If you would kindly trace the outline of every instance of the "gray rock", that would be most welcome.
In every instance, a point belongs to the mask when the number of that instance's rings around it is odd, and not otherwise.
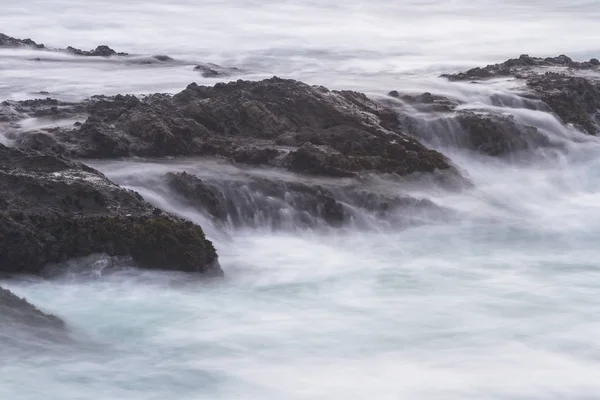
[[[131,256],[138,266],[153,269],[175,270],[213,275],[222,275],[213,244],[205,238],[202,228],[191,223],[158,211],[143,200],[139,194],[119,188],[100,173],[82,164],[61,157],[32,150],[13,149],[0,145],[0,273],[11,274],[39,274],[46,264],[59,262],[96,253]]]
[[[361,93],[343,91],[337,92],[291,80],[273,78],[258,82],[239,81],[207,87],[192,84],[175,96],[157,94],[138,99],[132,96],[99,97],[90,99],[85,105],[89,117],[83,125],[74,129],[52,132],[53,140],[57,141],[55,148],[62,147],[67,155],[78,157],[94,157],[208,155],[225,157],[233,161],[261,165],[281,166],[300,172],[329,175],[348,176],[365,171],[374,171],[404,175],[416,172],[431,172],[435,170],[452,170],[450,163],[442,154],[426,148],[413,138],[402,132],[400,122],[395,112],[374,102]],[[319,158],[318,162],[328,164],[315,167],[302,166],[302,157],[306,155],[310,145],[319,146],[329,152],[332,157]],[[291,151],[292,155],[285,160],[283,156]]]

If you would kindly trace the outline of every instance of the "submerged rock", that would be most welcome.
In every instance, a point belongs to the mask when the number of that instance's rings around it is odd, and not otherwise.
[[[597,59],[592,58],[591,60],[583,62],[577,62],[565,55],[544,58],[534,57],[527,55],[522,55],[518,58],[510,59],[502,63],[488,65],[482,68],[478,67],[466,71],[453,74],[447,74],[441,75],[453,81],[472,81],[483,80],[492,78],[513,76],[524,77],[533,74],[543,73],[549,68],[554,67],[563,68],[571,70],[597,70],[600,64]]]
[[[17,349],[22,350],[35,351],[41,349],[37,346],[43,345],[43,343],[66,343],[70,337],[65,322],[60,318],[42,311],[30,303],[25,299],[17,296],[8,290],[0,287],[0,355],[4,355],[8,352],[13,351]]]
[[[402,101],[395,104],[396,109],[402,117],[406,131],[432,145],[468,149],[491,156],[508,156],[520,151],[551,147],[560,145],[553,142],[535,127],[521,123],[513,116],[485,109],[467,109],[459,108],[461,101],[425,92],[420,95],[402,95],[395,90],[390,96]],[[426,119],[414,112],[426,114]]]
[[[393,195],[370,189],[351,181],[344,185],[320,182],[289,180],[252,176],[248,176],[244,179],[202,179],[186,172],[166,174],[167,185],[188,204],[207,213],[218,223],[225,223],[237,227],[305,228],[311,228],[325,225],[335,227],[351,224],[361,227],[369,225],[369,219],[390,224],[411,224],[410,218],[420,214],[425,214],[449,217],[451,213],[429,201],[405,196]]]
[[[17,324],[27,326],[31,328],[49,328],[55,330],[63,330],[66,326],[64,322],[59,318],[53,315],[47,314],[43,312],[23,298],[17,296],[8,290],[0,287],[0,327],[6,328],[6,324]]]
[[[239,68],[226,68],[213,64],[207,64],[205,65],[197,65],[193,70],[200,72],[203,77],[207,78],[211,78],[228,77],[235,73],[239,73]]]
[[[72,47],[71,46],[67,47],[66,51],[73,54],[81,56],[95,56],[108,57],[116,55],[121,56],[126,56],[130,54],[121,52],[118,53],[109,47],[105,45],[100,45],[95,49],[87,51],[83,51],[83,50]]]
[[[600,60],[593,58],[589,61],[577,62],[564,55],[556,57],[540,58],[523,55],[516,59],[512,59],[500,64],[489,65],[483,68],[475,68],[468,71],[454,74],[443,75],[451,81],[474,81],[500,77],[511,77],[524,80],[529,91],[528,96],[538,99],[557,115],[566,124],[572,124],[581,131],[595,135],[600,132]]]
[[[98,172],[80,163],[70,161],[61,157],[32,150],[13,149],[0,145],[0,272],[11,274],[37,274],[49,263],[55,263],[95,253],[131,256],[137,265],[145,268],[175,270],[218,275],[222,273],[219,266],[215,249],[200,227],[194,224],[160,212],[144,201],[137,193],[120,188]]]

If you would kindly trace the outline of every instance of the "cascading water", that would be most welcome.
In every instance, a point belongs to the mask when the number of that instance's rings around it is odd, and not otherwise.
[[[215,282],[191,282],[183,275],[133,270],[127,261],[99,255],[69,262],[67,273],[50,280],[0,280],[1,285],[67,322],[74,343],[38,342],[15,328],[0,335],[0,399],[347,399],[594,399],[600,391],[599,299],[600,174],[600,141],[564,124],[537,103],[518,95],[525,89],[511,80],[498,80],[485,84],[453,83],[437,78],[439,73],[535,51],[546,54],[562,52],[588,57],[598,52],[598,1],[562,2],[424,2],[324,3],[210,2],[201,6],[184,1],[146,3],[105,0],[96,4],[62,0],[50,8],[46,2],[9,3],[0,22],[18,36],[89,47],[107,40],[117,49],[141,54],[166,53],[178,59],[212,61],[245,68],[244,80],[276,74],[334,88],[359,89],[394,106],[406,118],[407,130],[449,157],[469,183],[444,185],[424,180],[396,180],[380,176],[343,180],[311,179],[276,170],[239,168],[212,159],[88,161],[117,184],[136,190],[153,205],[199,223],[216,246],[227,279]],[[93,94],[176,92],[192,81],[215,83],[180,66],[123,65],[96,61],[76,61],[66,56],[41,66],[30,50],[0,50],[0,98],[25,99],[42,90],[64,100],[85,98]],[[536,135],[523,137],[536,148],[497,158],[466,148],[469,132],[459,117],[467,112],[486,113],[538,129]],[[214,200],[214,210],[195,202],[169,183],[169,173],[185,172],[201,181]],[[452,108],[439,110],[401,98],[385,96],[391,89],[414,97],[428,92],[451,99]],[[35,118],[27,121],[27,129],[49,122]],[[2,345],[3,336],[11,338],[11,346]]]

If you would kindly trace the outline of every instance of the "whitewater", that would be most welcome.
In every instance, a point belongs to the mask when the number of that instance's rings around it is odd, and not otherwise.
[[[191,282],[181,275],[124,269],[116,274],[102,273],[109,261],[101,256],[70,262],[69,274],[53,280],[0,280],[1,285],[67,322],[77,343],[66,345],[24,342],[13,348],[0,348],[0,398],[14,400],[51,399],[190,399],[600,399],[600,264],[600,141],[563,125],[550,113],[527,109],[515,98],[520,84],[506,78],[479,85],[449,82],[438,75],[501,61],[526,53],[542,57],[564,53],[579,61],[600,56],[600,1],[369,1],[156,1],[4,0],[0,17],[0,31],[15,37],[28,37],[52,47],[93,48],[100,44],[143,57],[162,53],[182,62],[165,65],[130,64],[115,60],[82,59],[60,53],[47,53],[45,63],[31,60],[40,53],[24,49],[0,49],[0,100],[38,98],[41,90],[60,100],[79,100],[98,94],[178,92],[191,82],[210,86],[223,79],[203,77],[191,67],[202,61],[241,69],[234,79],[291,78],[333,89],[353,89],[379,99],[391,90],[417,94],[427,91],[460,99],[464,108],[500,110],[534,126],[565,146],[557,150],[541,150],[525,159],[495,159],[452,147],[443,139],[426,143],[447,155],[472,185],[459,191],[425,183],[402,184],[374,177],[364,184],[431,201],[448,210],[448,214],[399,215],[397,225],[364,213],[354,226],[295,228],[294,208],[284,204],[281,211],[288,224],[277,229],[260,217],[247,227],[215,225],[205,214],[180,202],[158,179],[168,171],[188,171],[202,177],[225,180],[272,174],[287,180],[306,179],[279,171],[239,168],[206,159],[87,161],[116,183],[139,192],[150,203],[200,224],[214,243],[227,278],[216,282]],[[429,115],[421,115],[423,124],[432,123]]]

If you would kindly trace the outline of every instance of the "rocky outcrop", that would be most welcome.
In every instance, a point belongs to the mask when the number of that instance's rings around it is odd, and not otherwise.
[[[471,150],[491,156],[509,156],[517,152],[549,147],[558,146],[558,143],[554,143],[542,132],[535,127],[521,123],[513,116],[484,109],[466,109],[458,107],[462,103],[457,100],[427,92],[419,95],[402,95],[397,91],[391,91],[388,96],[400,100],[393,105],[401,117],[406,131],[427,143],[435,146],[452,147]],[[419,117],[419,113],[425,113],[427,118]]]
[[[528,77],[527,86],[534,91],[540,99],[566,123],[572,124],[582,131],[596,136],[600,131],[600,74],[594,79],[550,72],[542,75]]]
[[[518,58],[509,60],[505,62],[454,74],[442,75],[452,81],[477,81],[501,77],[511,77],[524,80],[528,91],[524,96],[540,100],[566,124],[571,124],[582,131],[594,135],[600,133],[600,61],[594,57],[590,61],[578,62],[564,55],[556,57],[540,58],[523,55]]]
[[[194,224],[163,213],[146,203],[137,193],[122,189],[111,182],[98,172],[82,164],[56,156],[32,150],[13,149],[0,145],[0,272],[10,274],[37,274],[49,263],[55,263],[95,253],[129,256],[140,266],[145,268],[177,270],[215,275],[222,273],[218,264],[216,252],[211,242],[207,240],[201,228]]]
[[[8,36],[0,32],[0,47],[16,48],[17,47],[29,47],[37,49],[45,49],[45,46],[43,44],[39,44],[34,41],[30,39],[19,39]]]
[[[51,147],[73,157],[165,156],[200,155],[220,156],[239,163],[283,167],[301,173],[335,176],[353,176],[360,172],[371,171],[406,175],[415,172],[432,172],[436,170],[452,170],[450,163],[442,154],[426,148],[413,138],[403,133],[397,114],[391,109],[381,106],[360,93],[345,91],[331,91],[325,88],[310,86],[297,81],[274,78],[258,82],[239,81],[207,87],[192,84],[175,96],[156,94],[141,99],[131,96],[99,97],[92,99],[85,104],[88,117],[84,123],[71,129],[53,131],[48,139],[19,133],[19,140],[32,148]]]
[[[53,315],[45,313],[30,303],[26,299],[21,298],[10,291],[0,287],[0,357],[13,352],[38,352],[47,349],[46,345],[50,343],[54,346],[60,344],[73,344],[73,339],[63,320]]]
[[[41,50],[51,50],[68,52],[69,53],[80,56],[95,56],[108,57],[116,55],[121,56],[125,56],[130,55],[127,53],[117,52],[106,45],[101,45],[92,50],[86,51],[69,46],[65,49],[51,49],[42,44],[39,44],[30,39],[19,39],[0,33],[0,47],[7,47],[11,48],[22,47],[28,47]]]
[[[545,72],[552,68],[556,68],[567,69],[572,71],[583,70],[596,70],[600,69],[600,60],[593,58],[589,61],[581,62],[577,62],[565,55],[544,58],[534,57],[527,55],[522,55],[518,58],[510,59],[502,63],[489,65],[483,68],[477,67],[464,72],[441,75],[453,81],[474,81],[502,77],[508,77],[512,76],[521,77],[525,77]]]
[[[66,327],[64,321],[57,317],[43,312],[23,298],[17,296],[8,290],[0,287],[0,331],[5,331],[9,325],[38,329],[49,329],[53,331],[63,331]]]
[[[451,212],[440,207],[429,201],[410,197],[389,194],[369,188],[352,181],[344,185],[297,181],[249,176],[244,179],[228,179],[220,180],[215,178],[203,179],[186,172],[166,174],[167,185],[189,205],[204,211],[220,224],[228,224],[234,227],[279,228],[300,228],[326,226],[339,227],[351,224],[360,226],[365,223],[365,216],[392,224],[396,223],[403,224],[408,223],[405,217],[427,212],[433,214],[450,216]]]
[[[203,65],[197,65],[193,70],[200,72],[203,77],[208,78],[221,78],[228,77],[236,73],[238,73],[241,71],[237,68],[226,68],[213,64],[207,64]]]
[[[466,147],[491,156],[497,156],[511,154],[518,151],[535,149],[552,146],[550,140],[536,128],[516,122],[514,117],[495,114],[484,114],[466,111],[458,113],[457,120],[460,126],[465,133],[466,143]]]
[[[129,55],[128,53],[118,52],[105,45],[101,45],[96,48],[92,50],[86,51],[69,46],[66,50],[68,52],[80,56],[95,56],[108,57],[117,55],[118,56],[125,56]]]

